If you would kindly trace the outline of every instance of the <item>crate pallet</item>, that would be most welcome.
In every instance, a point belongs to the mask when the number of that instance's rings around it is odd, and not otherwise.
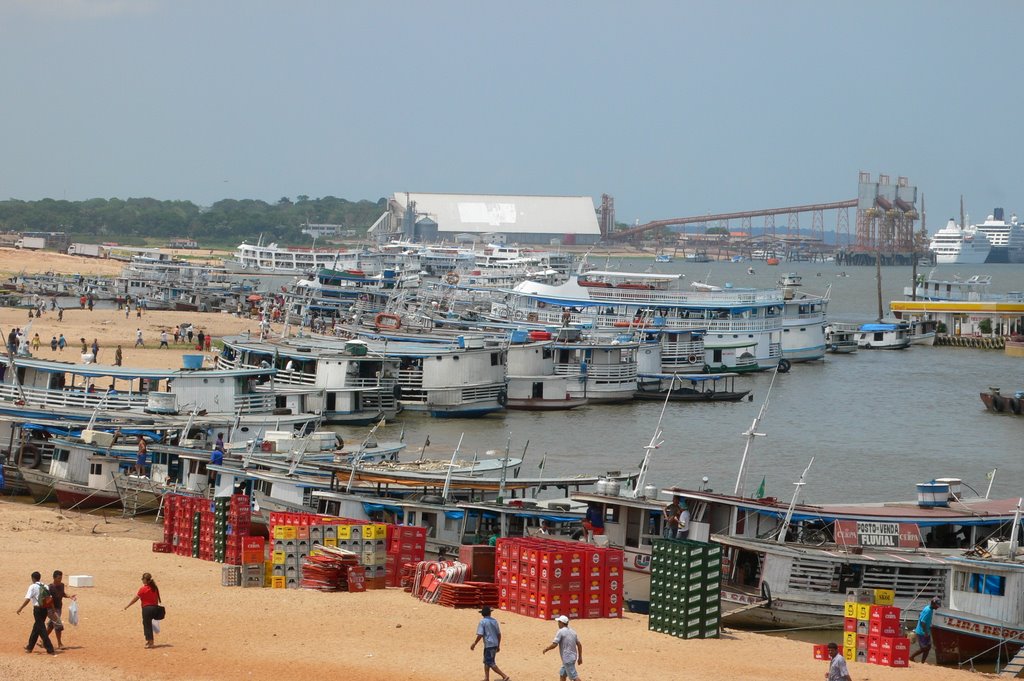
[[[438,601],[441,605],[456,608],[479,608],[485,606],[496,607],[498,603],[498,588],[492,583],[469,582],[464,584],[450,583],[441,583]]]

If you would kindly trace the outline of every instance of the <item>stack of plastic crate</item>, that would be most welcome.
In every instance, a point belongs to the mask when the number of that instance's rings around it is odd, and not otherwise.
[[[651,564],[651,573],[649,630],[682,638],[718,638],[720,631],[721,545],[687,540],[659,539],[654,541]]]
[[[415,526],[389,525],[387,529],[385,573],[386,585],[396,587],[402,586],[401,582],[403,566],[420,562],[425,559],[426,528]]]

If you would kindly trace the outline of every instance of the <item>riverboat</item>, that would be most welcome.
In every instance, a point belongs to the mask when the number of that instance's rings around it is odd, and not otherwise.
[[[905,323],[870,323],[861,325],[858,330],[857,344],[860,349],[868,349],[903,350],[910,346],[909,325]]]
[[[674,402],[737,402],[749,396],[750,390],[736,390],[735,379],[740,374],[730,373],[708,374],[685,374],[681,375],[653,374],[640,374],[635,398],[643,400],[668,400]]]
[[[825,335],[826,352],[833,354],[846,354],[855,353],[858,348],[857,337],[858,325],[830,322],[824,327]]]
[[[995,413],[1015,415],[1022,415],[1024,412],[1024,390],[1015,390],[1012,395],[1004,395],[999,387],[990,387],[988,391],[980,393],[980,397],[987,410]]]

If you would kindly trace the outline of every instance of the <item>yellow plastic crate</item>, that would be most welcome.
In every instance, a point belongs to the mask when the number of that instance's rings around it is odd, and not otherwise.
[[[337,527],[337,540],[346,540],[350,538],[351,532],[351,526],[346,524],[339,524]]]
[[[890,606],[894,605],[895,593],[893,590],[883,589],[875,589],[874,592],[875,604],[885,606]]]
[[[271,584],[271,588],[278,589],[286,589],[286,577],[282,576],[275,576],[271,578],[270,582]]]
[[[870,615],[871,605],[869,604],[857,603],[857,619],[866,621],[870,619]]]
[[[280,525],[274,527],[274,539],[297,539],[297,528],[294,526],[288,526]]]
[[[284,564],[286,561],[286,552],[280,551],[276,551],[272,553],[272,564]]]
[[[843,640],[843,644],[844,648],[849,648],[856,649],[857,637],[857,632],[844,632]]]
[[[844,646],[842,650],[844,658],[848,661],[855,661],[857,651],[855,646]]]
[[[337,547],[337,538],[325,538],[322,545],[332,547]]]
[[[848,601],[844,603],[844,617],[851,618],[856,618],[858,615],[858,605],[856,602]]]

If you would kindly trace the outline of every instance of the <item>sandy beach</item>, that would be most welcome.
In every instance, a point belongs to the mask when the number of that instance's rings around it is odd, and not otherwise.
[[[245,589],[220,586],[221,564],[151,552],[151,542],[162,533],[152,519],[111,519],[5,501],[0,503],[0,539],[3,543],[6,612],[0,619],[0,679],[75,679],[79,681],[163,679],[215,680],[292,679],[311,677],[424,681],[481,680],[481,650],[469,651],[479,616],[475,610],[457,610],[421,603],[399,589],[331,594],[298,590]],[[647,617],[629,614],[622,620],[580,620],[573,623],[584,645],[584,664],[579,668],[582,679],[774,679],[821,681],[827,666],[813,659],[810,644],[728,629],[721,639],[686,641],[647,631]],[[94,576],[95,588],[68,590],[79,595],[80,624],[64,631],[65,650],[51,658],[40,650],[28,656],[23,649],[31,628],[31,610],[16,615],[34,569],[49,577],[53,570]],[[515,680],[558,678],[557,653],[540,654],[555,632],[556,624],[497,611],[504,639],[498,665]],[[139,586],[141,573],[149,571],[158,582],[168,614],[153,650],[144,649],[139,606],[123,611]],[[853,680],[966,681],[969,673],[927,665],[899,670],[864,664],[850,664]]]

